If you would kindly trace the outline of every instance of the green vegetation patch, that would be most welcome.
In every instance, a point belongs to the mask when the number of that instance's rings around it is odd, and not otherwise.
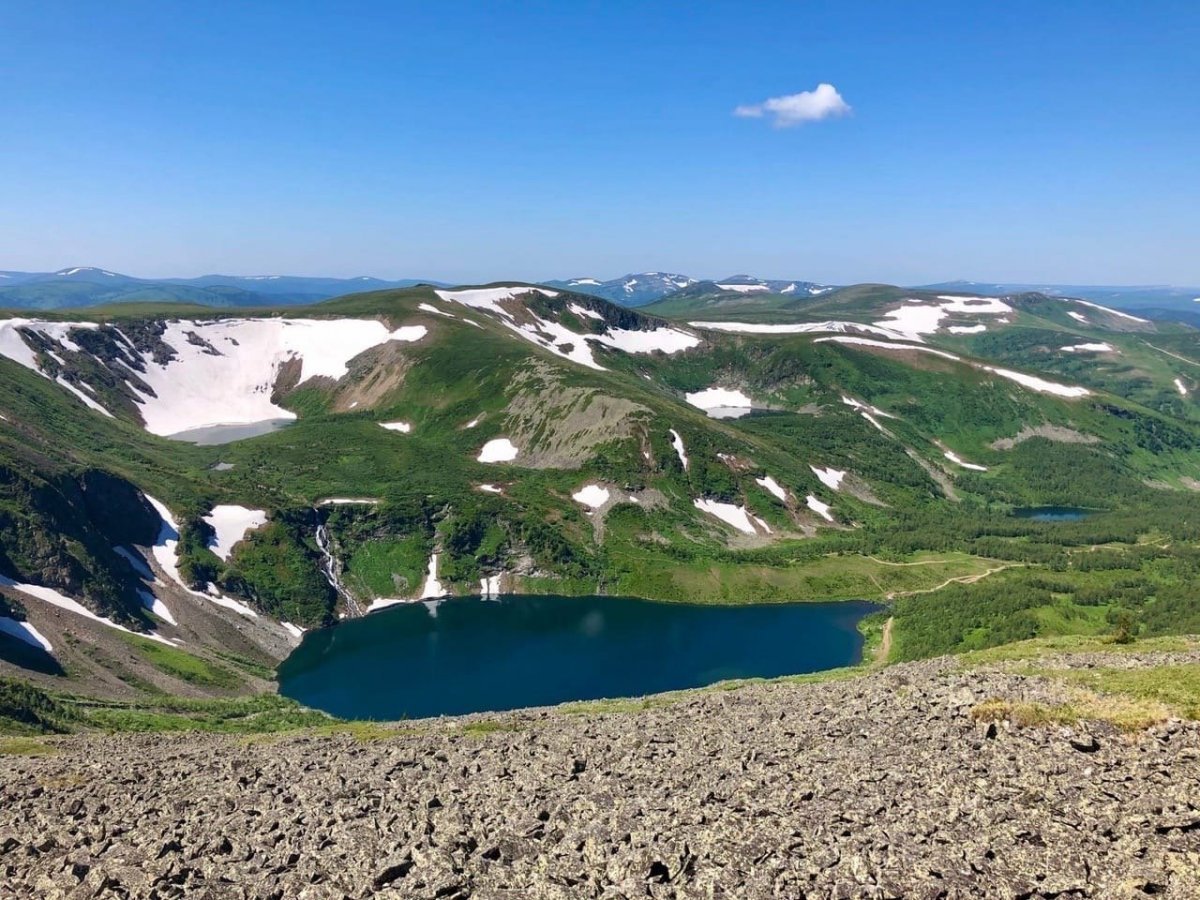
[[[243,687],[244,681],[230,670],[200,657],[160,643],[132,635],[122,634],[126,641],[153,666],[163,672],[190,684],[234,691]]]
[[[0,756],[42,756],[51,755],[57,752],[53,746],[32,738],[23,738],[17,737],[13,738],[0,739]]]

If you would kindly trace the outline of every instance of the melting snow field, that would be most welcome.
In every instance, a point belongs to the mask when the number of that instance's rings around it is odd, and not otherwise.
[[[830,468],[820,468],[810,465],[810,470],[814,473],[821,483],[835,491],[840,489],[840,485],[847,472]]]
[[[939,303],[927,303],[916,298],[907,298],[904,305],[887,313],[884,319],[876,322],[876,326],[892,329],[899,332],[908,339],[920,340],[920,335],[936,333],[943,319],[952,314],[997,316],[1013,312],[1013,308],[997,298],[985,297],[969,297],[950,295],[939,295]],[[950,330],[956,333],[970,333],[981,330],[986,330],[986,326],[955,326],[959,329],[969,327],[973,331],[956,331],[954,326]]]
[[[764,292],[769,290],[768,285],[756,284],[722,284],[718,283],[716,286],[722,290],[741,293]]]
[[[516,446],[507,438],[496,438],[485,443],[477,457],[478,461],[485,463],[508,462],[517,458],[519,452]]]
[[[136,632],[109,619],[98,615],[74,600],[50,588],[17,582],[4,576],[0,576],[0,586],[11,588],[29,596],[113,629],[142,637],[170,646],[175,646],[175,642],[152,632],[148,633]]]
[[[821,501],[810,493],[806,498],[806,504],[810,510],[814,511],[828,521],[832,522],[834,519],[830,512],[831,506]]]
[[[27,622],[19,621],[10,617],[0,616],[0,632],[35,647],[42,649],[47,653],[53,653],[53,648],[51,644],[34,626]]]
[[[1135,316],[1125,312],[1107,307],[1092,302],[1076,299],[1073,302],[1119,317],[1135,322],[1145,324],[1149,324],[1149,320]]]
[[[140,411],[149,432],[164,436],[216,425],[243,424],[275,419],[294,419],[296,414],[270,401],[280,369],[289,362],[300,361],[300,382],[316,377],[339,379],[347,374],[349,361],[367,350],[389,341],[418,341],[428,332],[424,326],[406,326],[391,331],[380,321],[355,319],[322,320],[266,318],[205,321],[176,320],[168,322],[160,339],[175,350],[175,358],[162,364],[139,352],[127,340],[122,348],[128,363],[140,360],[146,371],[138,376],[152,391],[140,395]],[[23,327],[62,343],[67,350],[82,352],[66,335],[73,328],[97,329],[96,323],[50,323],[19,319],[0,321],[0,353],[45,376],[17,329]],[[69,385],[63,385],[91,407],[96,402]]]
[[[577,316],[594,319],[595,320],[604,321],[604,316],[596,311],[581,306],[575,303],[570,303],[567,308]]]
[[[834,342],[840,344],[865,346],[890,350],[922,352],[955,361],[961,361],[961,357],[951,353],[920,345],[892,343],[864,338],[847,336],[835,336],[815,339],[814,343]]]
[[[944,457],[957,465],[965,469],[982,472],[988,471],[987,467],[985,466],[967,462],[962,459],[953,452],[949,450],[944,450]]]
[[[149,495],[145,495],[147,501],[153,506],[160,516],[160,531],[152,551],[156,561],[171,580],[188,594],[200,599],[234,611],[249,618],[258,618],[257,612],[239,601],[222,595],[210,585],[207,593],[201,593],[190,588],[182,578],[178,568],[177,547],[180,538],[178,525],[167,507],[162,503]]]
[[[749,514],[744,506],[736,506],[732,504],[706,499],[694,499],[694,506],[698,509],[717,518],[744,533],[752,535],[756,533]]]
[[[1185,384],[1181,378],[1174,378],[1174,384],[1181,396],[1188,396],[1188,390]]]
[[[1090,395],[1090,391],[1084,387],[1064,385],[1038,377],[1001,368],[984,365],[968,361],[967,363],[975,368],[1016,382],[1035,391],[1073,399]],[[815,342],[829,341],[847,344],[855,344],[890,349],[917,351],[928,353],[956,361],[963,361],[961,357],[942,351],[927,347],[914,345],[893,344],[861,338],[839,336],[839,337],[818,338]],[[871,418],[871,414],[880,415],[879,411],[872,409],[870,413],[863,411],[864,416],[882,431],[882,426]],[[849,405],[861,408],[865,405],[844,396],[842,401]]]
[[[761,478],[756,478],[756,483],[765,489],[782,502],[786,502],[787,495],[785,489],[772,477],[768,475]]]
[[[496,494],[500,494],[503,492],[501,488],[495,485],[485,483],[478,486],[480,491]]]
[[[518,324],[513,314],[504,308],[503,302],[534,292],[553,298],[558,296],[558,292],[543,288],[510,286],[506,287],[460,290],[436,290],[437,297],[447,302],[456,302],[492,313],[505,325],[525,339],[557,355],[589,368],[603,371],[604,367],[595,360],[591,341],[631,353],[646,353],[660,351],[670,354],[696,346],[700,343],[700,338],[666,326],[648,331],[608,329],[602,334],[578,333],[557,322],[548,321],[528,312],[533,321]],[[603,320],[604,316],[575,304],[569,304],[568,308],[577,315]]]
[[[572,499],[581,504],[597,510],[610,500],[610,491],[596,484],[588,484],[572,495]]]
[[[649,353],[660,351],[669,355],[692,348],[700,344],[700,339],[693,335],[670,328],[660,328],[648,331],[614,329],[610,328],[602,335],[586,335],[585,340],[592,340],[628,353]]]
[[[670,429],[670,433],[672,440],[672,444],[679,458],[684,469],[688,469],[688,458],[686,454],[683,440],[679,433],[674,429]]]
[[[214,529],[215,535],[210,539],[209,548],[224,561],[228,561],[234,545],[241,541],[249,531],[260,527],[268,522],[266,512],[235,505],[219,505],[202,518]]]
[[[448,593],[437,577],[439,554],[433,552],[428,565],[427,576],[420,599],[433,599],[443,597]]]
[[[1116,352],[1114,347],[1106,342],[1094,342],[1061,347],[1062,351],[1071,353],[1082,352]]]
[[[1090,324],[1089,320],[1082,314],[1074,311],[1070,311],[1066,314],[1075,320],[1085,324]]]
[[[695,407],[706,411],[723,408],[734,408],[750,410],[753,404],[750,397],[738,390],[716,387],[712,387],[701,391],[685,394],[686,402]]]
[[[688,322],[693,327],[726,332],[769,335],[776,334],[835,333],[858,332],[896,339],[905,339],[909,336],[896,330],[879,326],[847,321],[830,320],[820,322],[779,324],[697,321]]]
[[[987,366],[977,366],[982,370],[1006,378],[1038,392],[1050,394],[1067,398],[1077,398],[1090,395],[1090,391],[1083,387],[1063,385],[1034,376],[1028,375],[1010,370]]]
[[[379,423],[382,428],[390,431],[394,431],[407,434],[411,432],[411,424],[407,422],[397,421],[398,422],[383,423]]]

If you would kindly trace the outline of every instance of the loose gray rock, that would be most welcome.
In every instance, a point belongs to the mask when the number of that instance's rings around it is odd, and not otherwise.
[[[807,684],[778,682],[678,695],[671,703],[624,713],[578,714],[561,708],[407,723],[383,740],[307,734],[257,738],[197,734],[83,735],[48,739],[58,752],[42,757],[0,756],[0,896],[7,898],[384,898],[752,898],[1200,897],[1200,723],[1174,721],[1131,736],[1086,723],[1066,731],[975,721],[971,708],[987,699],[1053,703],[1069,696],[1063,683],[999,668],[967,672],[948,659],[898,666],[849,680]],[[1126,655],[1055,662],[1055,666],[1156,664],[1163,657]],[[488,719],[503,727],[468,727]]]

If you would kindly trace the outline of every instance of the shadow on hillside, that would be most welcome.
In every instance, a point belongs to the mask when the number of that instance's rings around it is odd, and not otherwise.
[[[16,666],[43,674],[60,676],[66,674],[65,670],[53,656],[43,650],[34,647],[22,641],[0,633],[0,659]]]

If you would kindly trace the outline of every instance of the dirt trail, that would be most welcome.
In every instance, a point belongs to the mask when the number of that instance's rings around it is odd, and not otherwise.
[[[886,621],[882,633],[881,642],[874,655],[872,666],[876,668],[886,665],[891,651],[894,617],[889,617]]]
[[[991,568],[983,572],[964,576],[952,577],[933,587],[907,591],[889,593],[886,599],[891,600],[899,596],[911,596],[935,592],[953,583],[972,584],[984,578],[1007,569],[1017,567],[1023,567],[1024,564],[1014,563]]]

